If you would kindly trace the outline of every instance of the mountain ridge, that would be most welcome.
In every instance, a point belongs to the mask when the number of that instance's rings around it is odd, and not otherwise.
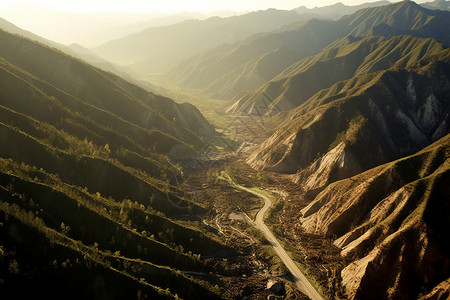
[[[389,68],[402,68],[414,63],[422,57],[429,55],[436,54],[444,49],[444,46],[433,39],[420,39],[409,36],[396,36],[389,38],[378,36],[371,36],[352,43],[347,37],[343,39],[348,41],[345,46],[341,44],[337,47],[327,49],[314,56],[308,57],[293,64],[259,89],[239,99],[229,108],[227,112],[238,113],[263,113],[272,114],[279,111],[292,109],[302,104],[319,91],[328,87],[339,81]],[[266,110],[261,109],[257,112],[253,111],[252,107],[263,107],[263,102],[271,101]],[[276,109],[274,113],[270,111]]]
[[[379,7],[363,9],[351,15],[343,17],[337,21],[323,20],[309,20],[288,28],[280,32],[276,31],[268,34],[255,36],[231,46],[222,46],[209,50],[173,67],[163,74],[168,81],[185,88],[202,90],[214,98],[226,98],[231,99],[259,88],[263,80],[255,81],[253,78],[264,78],[276,77],[285,65],[293,64],[304,58],[318,53],[330,46],[334,42],[347,36],[354,38],[362,38],[372,35],[383,35],[387,37],[391,37],[400,33],[427,38],[436,38],[446,46],[450,43],[450,36],[444,28],[450,26],[449,19],[450,12],[428,10],[414,3],[408,1]],[[277,65],[276,60],[270,61],[264,60],[260,68],[251,67],[256,70],[271,70],[249,76],[247,69],[251,61],[258,61],[258,57],[266,55],[281,47],[287,48],[295,54],[290,61],[285,61],[281,67]],[[404,16],[406,21],[400,21]],[[214,56],[214,62],[210,62]],[[274,66],[273,72],[270,66]],[[306,43],[309,47],[305,48]],[[252,80],[247,79],[251,76]]]
[[[134,69],[147,73],[169,67],[172,63],[189,57],[204,49],[224,43],[234,42],[255,33],[273,30],[282,25],[294,22],[303,18],[295,12],[270,9],[265,11],[254,12],[246,15],[226,18],[213,17],[206,20],[188,20],[174,25],[148,29],[143,31],[105,44],[92,50],[96,53],[113,61],[134,64]],[[157,44],[158,48],[153,47]]]
[[[312,97],[310,102],[292,111],[288,118],[271,137],[249,156],[248,161],[253,167],[280,172],[295,173],[300,169],[294,181],[303,182],[308,178],[314,182],[323,182],[319,185],[310,186],[306,189],[320,191],[320,186],[324,187],[334,180],[347,177],[384,162],[418,151],[447,132],[448,105],[445,90],[449,88],[449,83],[440,82],[434,76],[448,78],[448,65],[449,53],[448,49],[436,57],[432,56],[418,63],[409,70],[402,69],[372,73],[338,83],[329,89],[330,93],[325,90],[318,93],[316,98]],[[331,164],[327,162],[338,154],[354,158],[353,169],[346,171],[346,164],[340,159]],[[338,92],[343,89],[350,92],[349,94]],[[331,151],[337,151],[335,155],[328,157]],[[322,164],[327,167],[323,169],[318,166]],[[338,145],[344,141],[345,147]],[[372,153],[364,157],[363,153]],[[357,148],[351,151],[352,145]],[[319,135],[319,131],[327,132]],[[333,129],[324,131],[328,127]]]

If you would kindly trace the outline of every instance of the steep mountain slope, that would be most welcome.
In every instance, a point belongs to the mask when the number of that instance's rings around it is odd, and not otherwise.
[[[450,134],[416,154],[375,168],[353,177],[331,184],[301,211],[300,220],[305,231],[334,237],[336,246],[341,247],[341,254],[351,262],[342,271],[343,284],[350,299],[371,299],[418,298],[419,295],[440,294],[432,288],[445,288],[446,282],[450,274],[450,244],[445,237],[450,223],[450,207],[448,202],[450,173]]]
[[[428,10],[410,1],[404,1],[391,5],[364,9],[336,21],[318,20],[311,20],[296,26],[289,26],[273,33],[255,36],[230,46],[221,46],[202,53],[174,67],[165,74],[168,80],[183,87],[204,90],[212,97],[219,98],[231,98],[258,88],[265,79],[274,77],[286,67],[306,57],[317,54],[325,49],[337,47],[344,37],[355,40],[373,35],[389,37],[402,34],[426,38],[434,38],[446,46],[450,46],[450,32],[445,29],[450,27],[450,12]],[[289,54],[278,64],[277,49],[281,49]]]
[[[300,15],[294,12],[270,9],[270,10],[255,12],[240,16],[225,18],[214,17],[206,20],[189,20],[173,25],[147,29],[141,32],[116,40],[107,43],[92,50],[101,56],[114,62],[130,65],[137,71],[148,73],[168,67],[176,62],[187,58],[204,49],[216,46],[222,43],[232,43],[245,38],[255,33],[271,31],[283,25],[295,22],[303,19]]]
[[[233,253],[218,241],[216,237],[199,226],[196,222],[178,221],[179,217],[194,219],[203,213],[205,209],[190,201],[183,192],[171,185],[171,178],[182,171],[172,162],[173,158],[195,157],[197,149],[214,130],[197,109],[190,104],[177,104],[170,99],[149,93],[119,78],[41,44],[5,32],[0,30],[0,287],[2,296],[28,298],[38,295],[54,298],[66,293],[68,298],[78,299],[88,297],[118,299],[139,297],[162,298],[184,297],[217,298],[217,290],[209,282],[196,280],[178,271],[208,272],[211,268],[200,256],[205,255],[213,257],[219,253]]]
[[[112,74],[93,68],[80,61],[75,60],[45,47],[19,38],[1,31],[1,37],[4,42],[0,50],[0,56],[17,67],[25,70],[37,78],[35,85],[45,84],[42,80],[49,83],[60,92],[66,93],[72,96],[85,101],[92,106],[105,112],[111,113],[126,121],[136,124],[145,130],[158,129],[166,132],[178,139],[192,144],[199,143],[199,137],[213,134],[213,129],[197,110],[192,105],[186,104],[179,105],[169,99],[152,94],[129,83]],[[196,116],[195,122],[187,122],[186,118],[191,116]]]
[[[382,163],[414,153],[449,132],[450,50],[446,49],[439,54],[422,59],[413,66],[404,69],[381,71],[339,82],[327,89],[320,91],[304,104],[291,112],[286,122],[248,158],[249,163],[255,167],[281,172],[297,173],[295,180],[301,183],[304,190],[314,195],[331,182],[354,175]]]
[[[437,54],[444,49],[443,45],[432,39],[422,39],[409,36],[397,36],[390,38],[371,36],[354,42],[355,38],[347,37],[339,41],[335,47],[329,48],[316,55],[301,60],[293,64],[269,82],[264,85],[259,89],[242,97],[231,106],[228,111],[234,113],[241,112],[249,114],[258,114],[263,113],[274,114],[281,110],[289,110],[302,104],[321,89],[325,89],[338,82],[352,77],[392,68],[404,68],[429,55]],[[258,111],[254,108],[258,106]]]

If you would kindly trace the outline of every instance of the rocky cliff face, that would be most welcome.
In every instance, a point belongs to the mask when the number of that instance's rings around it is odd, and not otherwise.
[[[139,139],[131,132],[146,131],[159,131],[186,144],[198,146],[202,144],[200,137],[205,137],[214,134],[215,130],[195,107],[189,104],[177,104],[172,100],[147,91],[113,74],[99,70],[85,63],[42,45],[12,35],[1,31],[2,48],[0,50],[0,55],[4,60],[2,65],[12,73],[23,73],[17,76],[27,77],[26,81],[58,100],[63,99],[62,105],[98,121],[103,121],[102,125],[113,128],[115,127],[106,118],[119,120],[126,123],[127,127],[136,127],[128,131],[129,137]],[[99,120],[98,115],[105,115]],[[33,105],[32,109],[39,110]],[[5,98],[7,93],[5,89]],[[14,65],[15,69],[10,66]]]
[[[448,184],[450,177],[450,136],[448,135],[417,154],[383,165],[360,174],[331,184],[313,199],[310,204],[301,211],[300,223],[306,232],[327,235],[335,239],[334,244],[342,249],[340,254],[351,261],[342,271],[341,276],[348,297],[352,299],[416,298],[420,294],[428,294],[436,286],[436,293],[441,293],[438,284],[446,280],[450,272],[449,242],[445,237],[446,228],[450,225],[450,207],[447,200],[450,190]]]

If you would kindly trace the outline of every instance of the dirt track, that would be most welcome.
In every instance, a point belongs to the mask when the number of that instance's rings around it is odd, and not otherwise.
[[[309,297],[314,300],[322,300],[322,297],[307,279],[287,253],[276,238],[269,229],[264,222],[264,216],[265,214],[272,204],[272,201],[266,196],[258,192],[234,183],[236,187],[259,197],[264,200],[264,206],[257,214],[254,223],[255,227],[262,231],[262,232],[270,243],[273,248],[291,273],[298,288]]]

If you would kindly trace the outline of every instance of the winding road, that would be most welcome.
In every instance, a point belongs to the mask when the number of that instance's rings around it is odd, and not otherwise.
[[[308,280],[304,274],[300,270],[284,249],[276,238],[270,230],[264,223],[264,216],[265,214],[272,204],[272,201],[266,196],[260,193],[250,189],[242,186],[236,183],[232,179],[232,181],[236,187],[250,193],[263,199],[264,201],[264,206],[257,214],[254,223],[255,227],[262,231],[262,232],[270,243],[273,248],[283,262],[291,273],[293,277],[295,283],[299,290],[306,294],[310,298],[314,300],[322,300],[322,297]]]

